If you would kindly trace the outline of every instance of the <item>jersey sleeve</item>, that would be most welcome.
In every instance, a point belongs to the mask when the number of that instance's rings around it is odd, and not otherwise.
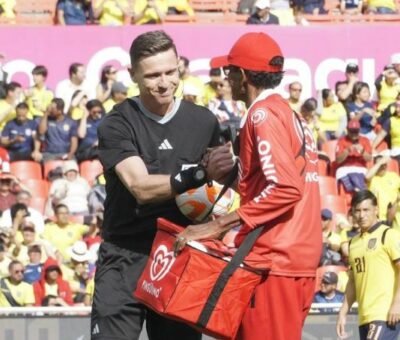
[[[126,123],[121,116],[110,114],[110,116],[106,117],[98,129],[99,147],[99,158],[106,171],[109,170],[125,159],[132,156],[138,156],[139,154],[137,147],[135,143],[133,135]]]
[[[399,261],[400,259],[400,233],[397,231],[393,229],[388,229],[385,236],[383,241],[384,245],[385,248],[389,256],[392,261]]]
[[[288,135],[290,132],[286,129],[281,121],[273,114],[267,113],[267,118],[262,122],[257,124],[252,122],[253,118],[250,113],[246,123],[251,130],[253,141],[257,145],[253,152],[257,152],[256,161],[258,163],[259,171],[262,171],[266,184],[263,190],[251,200],[240,207],[237,212],[241,218],[250,228],[254,228],[283,215],[291,209],[302,197],[304,189],[304,180],[296,166],[295,156],[292,150],[291,139]],[[252,114],[257,115],[257,110]]]

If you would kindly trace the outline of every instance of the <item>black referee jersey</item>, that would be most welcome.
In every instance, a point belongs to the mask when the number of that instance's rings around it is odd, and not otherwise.
[[[146,251],[150,250],[156,229],[156,221],[157,217],[163,217],[182,225],[187,225],[191,222],[180,213],[174,199],[159,203],[142,205],[138,204],[133,196],[125,187],[115,172],[115,166],[127,157],[138,156],[142,158],[150,174],[172,174],[190,165],[197,164],[208,147],[219,145],[219,125],[215,116],[206,108],[184,101],[176,100],[174,110],[163,118],[150,113],[141,105],[139,98],[135,97],[127,100],[116,106],[104,119],[98,129],[99,143],[99,157],[105,172],[107,197],[105,203],[105,207],[103,227],[103,237],[105,241],[118,244],[123,240],[131,244],[131,248],[144,247]]]

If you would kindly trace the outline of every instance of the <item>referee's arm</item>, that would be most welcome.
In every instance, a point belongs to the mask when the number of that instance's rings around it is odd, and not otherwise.
[[[355,284],[354,281],[353,271],[350,268],[349,273],[349,279],[346,287],[345,296],[342,306],[339,312],[336,327],[337,334],[339,338],[346,338],[347,335],[345,331],[346,317],[351,307],[356,300]]]
[[[142,159],[137,156],[131,156],[118,163],[115,167],[115,171],[124,185],[133,195],[139,204],[144,204],[160,202],[173,198],[175,195],[171,187],[170,180],[171,175],[150,175]]]

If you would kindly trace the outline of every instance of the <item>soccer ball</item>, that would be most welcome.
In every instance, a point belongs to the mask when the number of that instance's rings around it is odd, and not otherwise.
[[[212,186],[204,185],[196,189],[191,189],[181,194],[176,196],[176,203],[183,215],[195,222],[203,222],[223,187],[223,186],[214,181]],[[219,217],[227,214],[233,203],[234,199],[234,191],[229,188],[215,205],[212,212],[209,215],[209,217]]]

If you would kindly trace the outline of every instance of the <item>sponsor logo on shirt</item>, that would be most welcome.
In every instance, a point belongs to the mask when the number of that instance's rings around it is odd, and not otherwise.
[[[251,116],[251,122],[252,122],[254,126],[261,124],[267,117],[267,112],[262,109],[257,109]]]

